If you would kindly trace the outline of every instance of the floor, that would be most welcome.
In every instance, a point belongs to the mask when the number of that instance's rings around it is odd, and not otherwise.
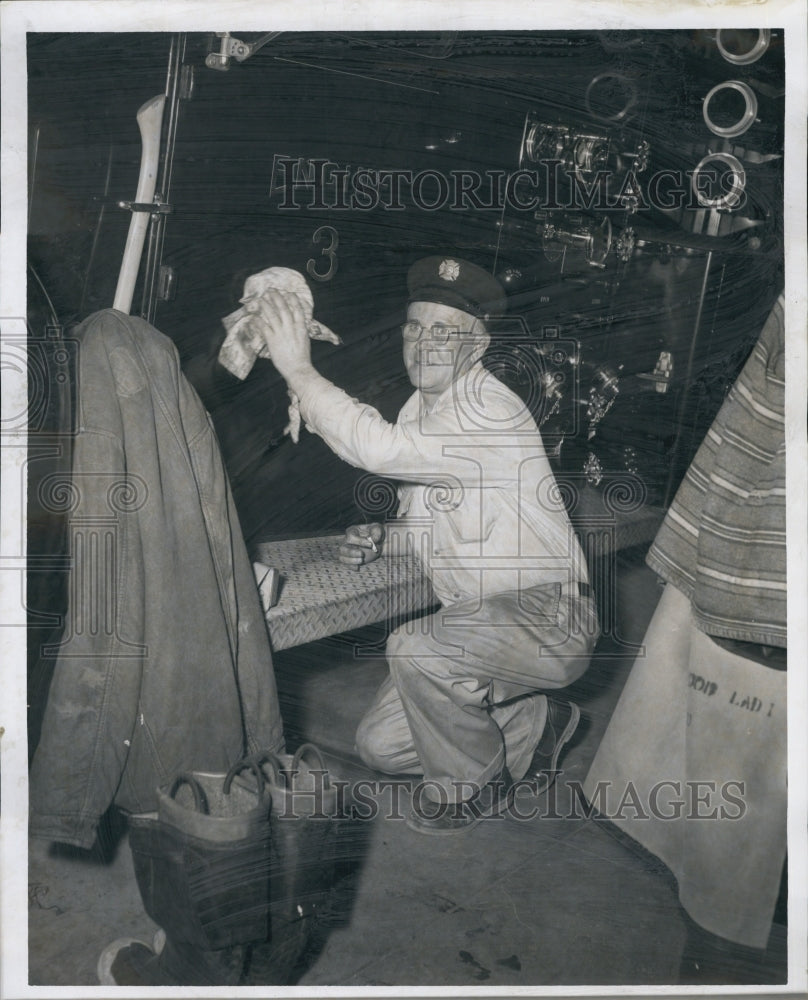
[[[590,671],[569,691],[581,707],[583,721],[563,760],[554,798],[531,820],[492,820],[450,838],[425,837],[393,817],[345,825],[337,881],[292,980],[299,987],[443,986],[492,988],[781,982],[785,980],[785,928],[776,921],[767,953],[747,979],[742,957],[732,954],[717,968],[705,953],[683,963],[689,932],[670,873],[658,861],[583,812],[571,782],[583,780],[631,665],[633,644],[639,643],[659,595],[655,579],[636,555],[623,556],[617,577],[617,623],[601,641]],[[96,986],[96,962],[101,951],[112,939],[125,936],[150,942],[156,928],[143,911],[124,830],[113,818],[103,837],[106,847],[89,853],[32,840],[29,855],[29,982],[37,985]],[[289,742],[310,739],[325,749],[331,770],[347,780],[375,777],[353,755],[354,728],[386,668],[371,649],[383,636],[376,629],[277,654],[276,666]],[[381,812],[405,812],[409,785],[381,793]],[[367,655],[355,656],[356,645],[364,647]]]

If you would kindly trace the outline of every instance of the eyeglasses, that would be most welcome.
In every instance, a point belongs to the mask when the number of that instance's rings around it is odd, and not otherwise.
[[[426,331],[428,341],[440,345],[445,345],[451,337],[456,337],[467,335],[468,331],[462,331],[457,327],[449,326],[442,324],[435,324],[428,328],[414,320],[409,320],[401,326],[402,335],[405,340],[413,342],[418,341]]]

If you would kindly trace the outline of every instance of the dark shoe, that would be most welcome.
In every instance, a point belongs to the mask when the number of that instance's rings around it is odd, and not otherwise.
[[[418,803],[414,803],[406,822],[409,827],[417,832],[433,835],[442,835],[455,833],[470,829],[478,824],[481,820],[496,817],[510,806],[513,798],[513,787],[510,777],[506,772],[504,776],[483,786],[476,794],[469,799],[455,803],[440,803],[427,800],[429,804],[425,809],[423,795]]]
[[[558,762],[562,750],[572,737],[580,721],[580,710],[573,702],[563,702],[547,697],[547,718],[545,727],[523,780],[530,783],[531,790],[538,794],[546,792],[553,784],[558,774]]]
[[[158,930],[152,947],[141,941],[129,938],[116,939],[103,950],[97,964],[97,974],[100,985],[135,986],[235,986],[240,984],[248,946],[237,946],[216,951],[202,951],[183,944],[175,944]]]
[[[120,938],[107,945],[102,952],[97,963],[97,978],[101,985],[135,986],[150,985],[167,985],[156,981],[159,977],[150,975],[150,970],[156,962],[157,952],[144,942],[131,938]]]

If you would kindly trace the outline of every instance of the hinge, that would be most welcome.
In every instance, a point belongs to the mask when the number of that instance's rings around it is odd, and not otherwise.
[[[176,294],[176,272],[173,267],[166,265],[161,265],[159,269],[157,293],[160,301],[170,301],[174,299]]]
[[[183,64],[181,68],[179,90],[179,98],[185,100],[191,100],[193,96],[195,80],[194,71],[194,66],[191,64]]]

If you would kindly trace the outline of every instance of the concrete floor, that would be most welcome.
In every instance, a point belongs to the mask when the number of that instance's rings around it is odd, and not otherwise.
[[[443,986],[498,988],[740,982],[740,962],[730,957],[718,974],[702,962],[691,979],[681,979],[680,967],[688,926],[677,899],[675,882],[662,864],[575,809],[569,781],[583,781],[632,663],[631,643],[639,643],[659,595],[655,580],[638,558],[623,557],[616,596],[618,625],[601,642],[590,670],[569,692],[582,708],[583,722],[562,761],[564,772],[555,791],[555,814],[548,803],[533,820],[493,820],[450,838],[425,837],[410,830],[402,820],[380,818],[346,827],[338,879],[293,979],[299,987]],[[124,829],[113,820],[105,838],[107,849],[85,852],[32,840],[29,857],[29,982],[33,985],[96,986],[96,960],[106,944],[123,935],[150,942],[156,927],[143,912]],[[377,629],[277,654],[276,667],[289,743],[310,739],[327,750],[331,770],[347,779],[371,776],[353,754],[353,731],[386,667],[380,658],[354,656],[356,645],[369,646],[382,637]],[[785,981],[785,928],[775,923],[767,955],[755,974],[760,983]],[[400,810],[406,810],[408,784],[404,783]]]

